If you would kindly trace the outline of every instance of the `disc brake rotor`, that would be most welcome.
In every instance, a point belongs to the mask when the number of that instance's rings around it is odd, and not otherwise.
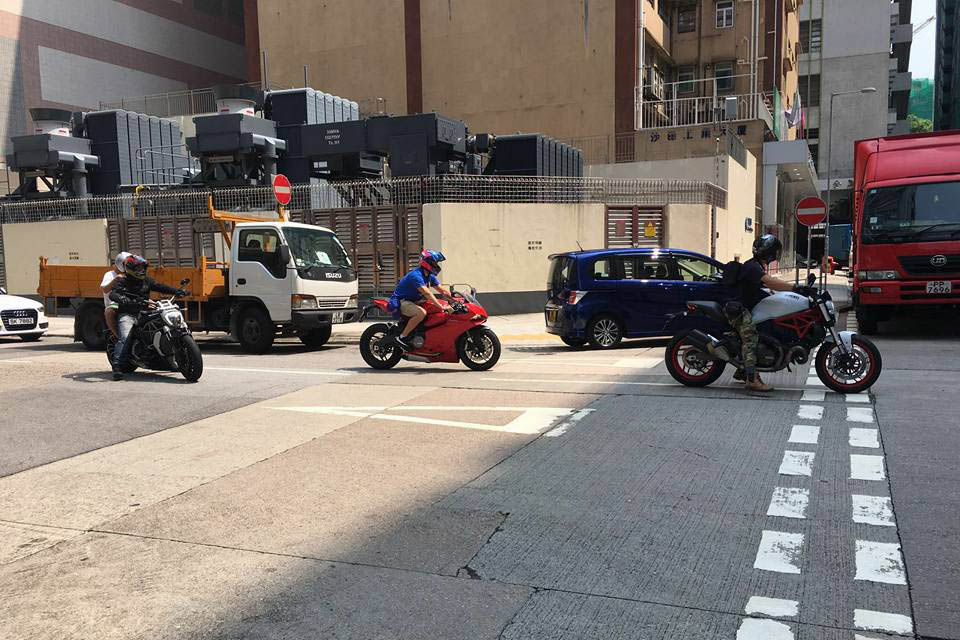
[[[842,379],[847,380],[859,378],[865,373],[868,365],[868,359],[859,347],[855,347],[850,353],[844,353],[838,348],[834,349],[834,353],[831,353],[829,357],[829,369]]]

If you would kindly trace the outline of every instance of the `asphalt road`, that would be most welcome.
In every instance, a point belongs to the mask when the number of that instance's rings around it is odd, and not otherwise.
[[[188,385],[172,374],[138,374],[118,384],[107,380],[102,358],[55,337],[36,344],[0,343],[0,585],[1,638],[617,638],[758,640],[923,637],[960,639],[960,521],[956,418],[949,401],[960,372],[954,358],[960,336],[907,324],[878,339],[886,369],[872,395],[847,398],[826,391],[802,369],[770,378],[779,388],[771,397],[750,397],[727,376],[706,390],[678,387],[663,370],[661,345],[640,342],[609,352],[574,350],[535,335],[506,345],[501,363],[488,373],[469,372],[463,366],[406,364],[384,374],[366,369],[352,345],[310,352],[292,342],[265,356],[248,356],[219,341],[203,343],[206,371],[200,383]]]

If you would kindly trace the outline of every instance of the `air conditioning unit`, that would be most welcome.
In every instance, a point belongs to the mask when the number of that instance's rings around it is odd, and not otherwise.
[[[657,100],[662,100],[664,95],[664,77],[662,72],[655,67],[651,67],[644,70],[643,79],[644,93],[645,97]]]

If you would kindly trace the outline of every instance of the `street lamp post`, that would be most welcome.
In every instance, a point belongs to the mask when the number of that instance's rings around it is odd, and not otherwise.
[[[821,275],[822,285],[826,287],[826,272],[825,267],[827,259],[829,255],[829,231],[831,211],[832,180],[831,171],[832,149],[832,139],[833,129],[832,125],[833,107],[833,100],[838,96],[875,93],[877,91],[875,87],[865,87],[857,90],[838,92],[832,92],[830,98],[830,107],[828,137],[827,160],[827,188],[824,248],[821,265]]]

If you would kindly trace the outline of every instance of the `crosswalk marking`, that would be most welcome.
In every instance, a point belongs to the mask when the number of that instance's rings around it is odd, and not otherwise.
[[[899,544],[856,540],[856,569],[855,580],[867,581],[901,585],[906,585],[904,568]]]

